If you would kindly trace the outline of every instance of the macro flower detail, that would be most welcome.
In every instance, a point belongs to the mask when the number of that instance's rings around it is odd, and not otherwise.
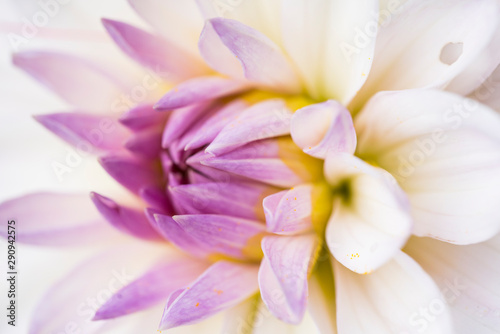
[[[500,196],[500,109],[496,99],[498,86],[488,84],[497,76],[500,6],[496,0],[460,1],[324,1],[178,1],[128,0],[129,4],[154,30],[146,30],[122,21],[102,18],[103,28],[130,66],[97,63],[79,56],[46,51],[23,51],[13,54],[13,63],[51,90],[72,107],[69,111],[35,115],[33,119],[89,159],[95,159],[114,185],[107,190],[100,176],[86,175],[81,193],[36,192],[1,202],[0,216],[18,221],[17,242],[40,246],[54,246],[67,252],[82,248],[93,254],[47,291],[33,314],[29,332],[138,333],[160,330],[211,333],[317,332],[329,334],[394,333],[497,333],[500,329],[498,276],[500,217],[497,201]],[[70,164],[83,158],[70,152],[64,164],[52,163],[50,167],[58,180],[76,176]]]

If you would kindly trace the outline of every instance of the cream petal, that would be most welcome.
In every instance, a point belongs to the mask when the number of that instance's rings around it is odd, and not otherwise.
[[[334,269],[336,292],[338,334],[373,334],[404,333],[449,334],[453,333],[452,323],[448,308],[436,284],[428,274],[413,260],[403,252],[399,252],[393,259],[374,273],[367,275],[358,275],[348,270],[339,263],[334,261]]]
[[[409,91],[379,93],[370,101],[355,121],[358,132],[358,153],[361,158],[371,160],[393,174],[408,195],[415,224],[414,234],[418,236],[429,236],[453,243],[460,244],[476,243],[490,238],[500,230],[500,216],[497,200],[500,195],[500,116],[490,109],[474,101],[449,93],[431,90],[407,90]]]

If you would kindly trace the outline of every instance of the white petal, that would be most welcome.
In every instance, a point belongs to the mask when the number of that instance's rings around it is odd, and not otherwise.
[[[364,159],[372,159],[380,166],[393,174],[408,195],[415,224],[414,234],[421,236],[429,236],[457,244],[476,243],[490,238],[500,230],[500,214],[497,201],[500,195],[500,116],[490,109],[474,101],[453,94],[430,90],[378,93],[368,104],[355,121],[358,132],[358,154]]]
[[[312,274],[309,280],[309,298],[308,303],[310,313],[319,329],[322,334],[337,334],[336,304],[335,299],[335,287],[331,261],[329,253],[323,253],[320,257]]]
[[[404,244],[411,233],[412,223],[405,197],[393,178],[385,172],[370,166],[355,157],[345,155],[330,155],[325,162],[325,174],[330,183],[338,182],[337,188],[344,192],[335,200],[333,211],[326,230],[326,238],[330,251],[339,262],[356,273],[369,273],[381,266],[392,258]]]
[[[358,275],[348,270],[334,260],[334,270],[337,300],[337,318],[339,334],[373,334],[404,333],[449,334],[453,333],[448,307],[436,284],[424,270],[405,253],[399,252],[394,259],[370,275]]]
[[[369,0],[357,1],[318,1],[294,0],[287,3],[282,10],[283,42],[286,50],[299,69],[309,93],[314,97],[320,99],[335,99],[345,104],[353,97],[365,81],[370,70],[374,52],[378,17],[378,1]]]
[[[489,42],[496,27],[498,18],[497,9],[497,1],[493,0],[463,1],[447,0],[438,2],[430,0],[411,0],[403,3],[399,2],[388,1],[389,6],[381,8],[380,19],[381,28],[377,40],[373,66],[367,81],[354,102],[355,109],[377,91],[443,86],[466,68]]]
[[[451,308],[454,321],[458,324],[457,329],[459,333],[497,333],[500,326],[500,316],[499,312],[500,298],[500,287],[498,283],[500,278],[500,235],[485,242],[473,245],[463,246],[452,245],[427,238],[412,238],[405,249],[431,276],[440,287],[447,302]]]

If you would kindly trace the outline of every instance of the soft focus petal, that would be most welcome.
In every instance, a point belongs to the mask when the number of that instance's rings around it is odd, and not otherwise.
[[[120,150],[129,133],[126,129],[113,118],[108,116],[100,116],[82,113],[68,113],[62,113],[39,115],[35,116],[35,119],[56,135],[75,147],[88,153],[96,154],[105,151]]]
[[[168,81],[176,81],[183,80],[207,73],[208,68],[195,57],[174,45],[167,40],[149,33],[126,23],[107,19],[102,20],[104,26],[110,35],[121,49],[129,56],[144,66],[149,68],[162,78]]]
[[[488,334],[497,333],[500,326],[500,319],[498,315],[498,305],[500,305],[500,287],[498,283],[500,256],[500,234],[485,242],[473,245],[463,246],[452,245],[439,241],[426,238],[412,238],[405,249],[441,287],[445,300],[450,307],[456,326],[457,333],[466,334],[464,333],[478,332]]]
[[[15,231],[15,241],[30,244],[56,246],[77,246],[95,243],[113,238],[118,236],[105,222],[98,212],[93,206],[87,194],[34,193],[3,202],[0,206],[0,215],[2,219],[2,229],[0,233],[2,237],[7,238],[8,230]],[[14,220],[15,224],[9,229],[7,225],[10,220]]]
[[[166,308],[160,325],[160,329],[167,329],[183,325],[195,323],[204,319],[220,311],[235,305],[251,296],[258,291],[257,275],[258,267],[253,265],[240,264],[223,261],[219,261],[213,265],[192,284],[187,288]]]
[[[500,195],[500,115],[477,102],[453,94],[430,90],[380,93],[371,100],[355,121],[358,132],[358,153],[360,157],[371,160],[391,173],[398,181],[408,195],[415,224],[414,234],[421,236],[429,236],[453,243],[464,244],[480,242],[494,236],[500,229],[500,216],[497,200]]]
[[[140,130],[147,128],[156,126],[163,123],[167,118],[169,114],[162,113],[155,110],[152,105],[148,104],[143,104],[131,109],[124,113],[120,116],[119,121],[124,125],[130,129],[135,131]]]
[[[331,261],[329,253],[322,252],[318,260],[316,266],[309,280],[309,296],[308,303],[310,313],[314,320],[321,334],[337,334],[336,304],[335,299],[335,287]]]
[[[57,94],[68,103],[83,110],[98,112],[114,110],[119,103],[119,96],[129,88],[118,77],[97,65],[80,58],[74,56],[56,53],[44,52],[27,51],[13,55],[13,63],[25,71]]]
[[[390,260],[399,251],[411,234],[412,228],[412,220],[409,213],[408,201],[392,177],[383,170],[377,169],[354,157],[346,155],[333,155],[328,157],[325,164],[325,175],[330,182],[340,182],[339,189],[340,193],[335,201],[333,211],[326,230],[326,238],[329,249],[336,259],[346,267],[357,273],[364,274],[372,272]]]
[[[315,234],[306,234],[308,235],[292,236],[288,237],[280,236],[267,236],[262,241],[262,248],[265,256],[259,271],[259,284],[263,301],[274,315],[285,322],[295,324],[299,324],[303,317],[307,306],[308,286],[307,282],[309,274],[316,257],[319,245]],[[283,292],[284,297],[277,301],[276,299],[277,291]]]
[[[452,323],[448,308],[436,284],[423,269],[406,254],[400,252],[393,259],[375,272],[368,275],[357,275],[334,260],[334,269],[336,292],[338,334],[359,334],[372,333],[376,334],[397,333],[408,333],[449,334],[453,333]]]
[[[97,320],[110,319],[139,311],[153,306],[159,302],[165,301],[170,294],[176,290],[184,287],[195,279],[207,269],[209,264],[189,258],[180,256],[168,261],[164,260],[156,265],[143,275],[121,289],[102,305],[96,313],[93,320]]]
[[[310,105],[296,111],[293,116],[291,122],[291,135],[294,141],[304,152],[317,158],[325,159],[328,153],[337,152],[344,152],[353,154],[356,147],[356,135],[351,116],[348,110],[338,102],[330,100],[322,103]]]

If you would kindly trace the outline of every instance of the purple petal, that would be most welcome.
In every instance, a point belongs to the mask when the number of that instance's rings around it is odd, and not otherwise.
[[[279,192],[264,198],[263,205],[266,216],[266,222],[268,231],[278,234],[295,234],[312,230],[314,227],[324,225],[329,217],[330,208],[332,201],[329,195],[329,189],[327,186],[308,184],[303,184],[288,190]]]
[[[274,100],[267,100],[251,107],[242,112],[238,117],[227,124],[224,127],[213,141],[207,148],[206,151],[215,155],[219,155],[232,150],[237,147],[242,146],[250,142],[262,139],[286,135],[290,133],[290,121],[292,117],[292,113],[286,106],[283,100],[276,99]]]
[[[163,214],[172,214],[174,213],[172,205],[165,192],[162,188],[154,187],[145,187],[140,190],[139,194],[142,199],[150,206],[156,210]]]
[[[155,109],[163,111],[184,107],[194,104],[241,92],[249,88],[249,84],[247,83],[221,77],[213,76],[207,76],[192,79],[184,82],[172,89],[161,98],[155,106]]]
[[[153,70],[161,77],[170,81],[180,81],[201,75],[207,72],[207,68],[189,53],[162,38],[125,23],[107,19],[102,19],[102,23],[112,38],[123,51],[132,58],[141,64]],[[158,85],[158,79],[154,84]]]
[[[128,150],[137,155],[146,158],[153,159],[157,158],[161,150],[162,128],[158,127],[145,130],[141,131],[134,134],[126,141],[125,146]]]
[[[129,110],[120,116],[119,121],[124,125],[130,129],[135,131],[140,130],[154,126],[157,126],[164,123],[167,118],[168,118],[169,114],[156,111],[152,105],[146,104],[148,105],[140,105],[136,107]]]
[[[257,266],[241,264],[223,261],[219,261],[213,265],[197,280],[187,289],[182,292],[165,310],[160,326],[161,330],[173,328],[178,326],[190,324],[198,322],[225,309],[236,305],[249,297],[258,291],[257,274],[258,270]]]
[[[54,114],[38,115],[33,117],[52,132],[59,137],[70,144],[80,149],[84,149],[90,153],[101,153],[104,151],[112,151],[121,149],[125,140],[129,134],[127,130],[113,118],[82,113],[58,113]]]
[[[147,213],[150,217],[152,215],[156,223],[155,228],[161,235],[179,249],[197,257],[204,258],[208,256],[209,252],[204,248],[192,237],[185,231],[180,226],[171,216],[159,214],[150,209],[146,209]]]
[[[234,100],[219,110],[210,118],[201,124],[200,128],[194,134],[190,139],[190,141],[186,144],[185,149],[196,149],[206,145],[213,141],[219,133],[226,125],[246,108],[248,107],[248,104],[242,100]]]
[[[201,161],[203,165],[211,167],[259,181],[280,187],[292,187],[298,184],[315,181],[322,175],[321,168],[321,162],[306,155],[297,147],[289,137],[281,137],[277,139],[265,140],[250,143],[226,154]]]
[[[308,106],[296,111],[292,118],[291,125],[291,134],[295,143],[307,153],[318,158],[325,159],[329,152],[344,152],[354,154],[356,146],[356,135],[351,115],[349,111],[339,103],[335,101],[330,100],[325,102]]]
[[[130,208],[119,205],[112,200],[108,198],[93,192],[91,195],[92,200],[98,210],[107,221],[115,228],[123,232],[138,238],[149,240],[164,240],[151,225],[149,221],[143,212]]]
[[[92,204],[87,194],[77,194],[33,193],[3,202],[0,206],[0,214],[2,218],[0,235],[6,239],[8,230],[16,230],[16,241],[29,244],[57,246],[77,246],[85,244],[94,244],[100,240],[108,242],[110,238],[116,236],[116,232],[108,226]],[[15,221],[13,228],[8,228],[8,221]]]
[[[183,230],[200,245],[210,252],[210,256],[219,255],[229,256],[236,259],[259,260],[262,255],[259,245],[261,239],[265,232],[265,225],[257,221],[222,215],[198,214],[192,215],[177,215],[172,217]]]
[[[111,110],[122,92],[126,92],[128,88],[120,79],[97,65],[74,56],[47,52],[38,52],[28,51],[13,55],[13,63],[17,66],[21,68],[57,94],[67,102],[83,110],[94,111],[106,111]]]
[[[208,108],[211,104],[205,103],[179,109],[172,111],[163,133],[162,142],[162,146],[167,149],[171,143],[182,135],[188,129],[195,124],[198,119],[204,114],[209,112]]]
[[[169,188],[169,193],[176,203],[183,208],[184,212],[203,214],[220,214],[256,220],[263,219],[262,198],[267,194],[277,191],[279,189],[262,184],[246,182],[227,183],[225,182],[208,182],[210,183],[192,184],[187,184]]]
[[[138,193],[141,188],[146,186],[157,185],[161,184],[161,174],[154,164],[148,161],[144,161],[135,157],[122,154],[114,154],[98,158],[103,167],[115,180],[134,193]]]
[[[181,288],[186,286],[194,280],[207,269],[209,264],[193,259],[187,258],[175,258],[165,263],[155,265],[151,270],[121,289],[116,293],[99,308],[94,317],[93,320],[111,319],[146,309],[162,301],[166,300],[169,295]]]
[[[278,318],[286,322],[294,324],[299,324],[303,318],[307,305],[308,287],[307,280],[318,250],[319,250],[316,234],[310,234],[290,237],[276,236],[271,236],[265,237],[262,241],[262,248],[264,252],[265,259],[262,263],[259,273],[259,283],[262,299],[272,313]],[[276,300],[277,291],[281,291],[284,296],[284,306],[282,299]]]
[[[289,92],[300,92],[300,82],[292,66],[287,59],[278,46],[266,36],[260,32],[237,21],[228,19],[219,18],[215,18],[207,21],[199,43],[200,51],[207,62],[213,67],[221,68],[227,73],[226,67],[217,58],[221,53],[216,53],[213,47],[217,47],[220,51],[220,43],[214,44],[215,37],[214,34],[218,36],[224,45],[234,56],[241,64],[245,77],[250,80],[265,86],[272,87],[277,90]],[[236,69],[235,62],[231,60],[229,73],[235,73]],[[225,62],[229,60],[226,52],[222,58]],[[211,43],[203,42],[206,38]],[[215,45],[211,48],[210,49],[210,44]]]

